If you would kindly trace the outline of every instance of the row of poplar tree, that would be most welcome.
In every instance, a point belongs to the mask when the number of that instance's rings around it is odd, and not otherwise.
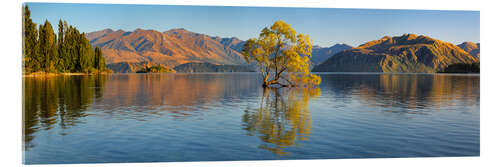
[[[58,73],[65,72],[79,72],[90,73],[104,71],[106,70],[106,64],[100,48],[98,47],[93,48],[90,44],[84,33],[80,33],[74,26],[68,26],[66,21],[59,20],[58,29],[58,34],[56,35],[49,21],[46,20],[43,25],[39,25],[38,30],[36,23],[34,23],[30,17],[30,11],[28,6],[24,6],[23,15],[23,64],[25,73],[40,72]]]

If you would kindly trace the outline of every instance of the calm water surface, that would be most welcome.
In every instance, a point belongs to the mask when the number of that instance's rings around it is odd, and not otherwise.
[[[480,75],[404,74],[352,74],[330,73],[321,74],[322,82],[319,88],[299,89],[261,89],[258,74],[252,73],[220,74],[118,74],[98,76],[63,76],[44,78],[24,78],[24,140],[23,144],[24,162],[28,164],[68,163],[136,162],[202,161],[239,160],[307,159],[402,157],[469,156],[479,156]]]

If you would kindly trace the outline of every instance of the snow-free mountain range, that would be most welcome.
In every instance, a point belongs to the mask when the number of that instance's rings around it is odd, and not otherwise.
[[[137,29],[133,31],[114,30],[108,29],[86,33],[91,45],[100,47],[109,68],[116,72],[135,72],[145,67],[156,65],[161,65],[167,68],[177,69],[181,72],[228,72],[253,71],[252,66],[247,64],[240,52],[245,42],[235,37],[229,38],[216,37],[189,31],[182,29],[173,29],[163,32],[152,30]],[[409,34],[404,34],[400,36],[392,37],[386,36],[381,39],[368,42],[357,47],[353,47],[345,44],[337,44],[330,47],[313,46],[311,62],[314,66],[313,71],[356,72],[435,72],[441,70],[450,64],[479,62],[480,49],[479,43],[465,42],[458,45],[421,35]]]

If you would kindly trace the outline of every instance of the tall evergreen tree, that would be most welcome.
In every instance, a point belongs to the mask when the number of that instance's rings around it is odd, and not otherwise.
[[[67,27],[65,24],[66,29],[64,33],[64,38],[65,52],[67,55],[65,58],[65,63],[67,67],[67,70],[71,72],[76,72],[80,71],[78,54],[79,50],[77,45],[78,40],[75,38],[79,37],[76,35],[80,33],[75,29],[71,26]]]
[[[72,61],[72,55],[71,50],[73,45],[71,45],[72,40],[70,36],[72,34],[68,31],[70,31],[70,25],[69,27],[66,21],[64,21],[63,24],[63,43],[62,47],[63,53],[63,59],[65,70],[65,71],[72,72],[74,64]]]
[[[101,71],[106,69],[105,65],[105,61],[102,55],[100,48],[96,47],[95,50],[96,54],[95,55],[94,50],[84,33],[80,33],[74,26],[68,26],[67,21],[59,20],[57,35],[55,33],[50,22],[47,19],[44,24],[39,26],[38,31],[30,16],[30,12],[28,6],[24,6],[23,17],[23,58],[24,72],[28,73],[41,71],[48,72],[83,72],[88,73],[96,70]]]
[[[80,33],[79,44],[79,59],[81,70],[84,72],[89,72],[94,66],[94,53],[92,47],[89,42],[84,33],[82,33],[81,35]]]
[[[38,34],[36,25],[32,20],[30,17],[31,13],[28,7],[29,6],[24,6],[23,15],[23,64],[25,72],[31,72],[41,70],[38,68],[40,68],[39,64],[36,60],[38,48],[37,47],[38,39],[37,41],[37,36]]]
[[[56,36],[52,27],[50,23],[47,19],[44,24],[39,26],[39,50],[40,54],[39,59],[41,63],[42,61],[42,67],[43,71],[48,72],[56,72],[55,65],[56,67],[55,62],[57,62],[58,55],[57,48]]]
[[[65,61],[66,60],[65,57],[67,56],[65,52],[66,48],[64,42],[64,25],[62,21],[63,20],[59,20],[58,27],[58,33],[57,37],[58,37],[57,43],[58,47],[58,55],[57,70],[61,72],[67,72],[67,67]]]
[[[99,47],[95,47],[94,53],[95,55],[95,68],[100,71],[105,70],[106,68],[106,66],[104,58],[102,55],[102,52],[100,48]]]

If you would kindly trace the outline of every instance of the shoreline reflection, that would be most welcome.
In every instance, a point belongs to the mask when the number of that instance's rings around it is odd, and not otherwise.
[[[31,142],[34,138],[33,134],[40,130],[47,131],[54,128],[56,125],[61,129],[67,129],[80,123],[82,123],[79,119],[87,116],[86,110],[95,102],[102,100],[103,93],[105,90],[105,86],[108,76],[104,75],[94,75],[90,76],[80,76],[76,77],[72,76],[42,77],[35,77],[23,78],[23,142],[23,148],[26,150],[35,147]],[[61,135],[68,134],[62,130]]]

